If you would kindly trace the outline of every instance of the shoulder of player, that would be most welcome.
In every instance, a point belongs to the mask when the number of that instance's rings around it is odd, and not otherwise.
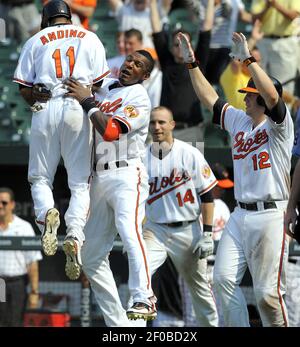
[[[183,149],[186,153],[188,153],[192,155],[196,155],[196,156],[200,154],[202,155],[198,148],[195,147],[191,144],[180,140],[175,138],[174,141],[174,148],[179,148]]]

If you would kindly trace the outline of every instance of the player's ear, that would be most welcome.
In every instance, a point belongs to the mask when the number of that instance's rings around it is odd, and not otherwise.
[[[150,73],[149,72],[145,72],[143,77],[143,81],[148,79],[150,77]]]
[[[172,127],[172,130],[175,128],[176,122],[173,120],[171,120],[170,123]]]

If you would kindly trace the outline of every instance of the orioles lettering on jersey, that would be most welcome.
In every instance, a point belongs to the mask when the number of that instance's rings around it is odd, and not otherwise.
[[[119,108],[122,106],[122,98],[119,98],[111,102],[108,101],[104,102],[96,102],[97,107],[99,108],[102,113],[107,113],[105,114],[113,113]]]
[[[61,30],[50,32],[45,35],[41,36],[40,39],[43,45],[47,44],[52,41],[61,39],[70,38],[77,38],[81,39],[85,37],[86,35],[86,33],[85,32],[72,29],[71,30],[67,29],[63,30]]]
[[[244,134],[246,134],[242,131],[237,133],[234,138],[235,142],[233,148],[237,150],[235,151],[238,153],[245,152],[242,154],[234,154],[234,159],[236,160],[245,158],[248,154],[258,149],[259,148],[268,141],[268,135],[265,129],[261,130],[258,130],[255,134],[253,138],[251,137],[247,139],[247,141],[244,140]]]
[[[158,177],[154,177],[154,178],[153,182],[150,182],[149,195],[150,196],[154,194],[159,193],[155,197],[148,199],[147,203],[150,204],[161,197],[162,196],[170,192],[191,180],[191,177],[187,171],[183,171],[181,174],[175,167],[171,172],[171,173],[170,177],[162,177],[160,180]],[[164,189],[166,189],[162,192],[160,191]]]

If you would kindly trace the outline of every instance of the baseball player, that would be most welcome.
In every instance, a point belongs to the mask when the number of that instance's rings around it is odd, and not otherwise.
[[[233,33],[233,41],[236,54],[234,57],[247,65],[252,77],[247,86],[238,91],[245,93],[246,112],[234,108],[220,98],[198,68],[188,39],[180,32],[178,39],[197,95],[213,114],[213,122],[229,132],[232,139],[232,152],[235,182],[234,191],[237,205],[226,226],[218,246],[214,270],[214,285],[222,303],[225,325],[230,326],[250,326],[246,302],[239,285],[248,266],[253,282],[253,287],[260,315],[264,326],[288,326],[288,318],[283,296],[285,292],[285,268],[288,255],[288,243],[283,220],[289,194],[291,149],[293,144],[293,123],[289,111],[281,98],[282,88],[279,81],[269,78],[250,54],[246,39],[243,34]]]
[[[129,287],[130,293],[133,298],[133,306],[126,312],[129,319],[153,320],[156,316],[155,306],[150,299],[153,295],[151,287],[151,278],[144,241],[142,235],[142,222],[144,218],[145,202],[148,195],[148,176],[141,159],[144,155],[151,107],[150,100],[145,89],[141,83],[148,78],[154,66],[154,62],[150,54],[144,50],[139,50],[127,56],[120,70],[119,79],[106,79],[96,95],[96,103],[87,90],[74,81],[67,82],[70,96],[75,96],[91,119],[96,130],[94,138],[95,150],[95,158],[94,175],[91,188],[91,212],[85,230],[86,239],[82,252],[83,267],[105,319],[107,325],[112,326],[128,324],[125,312],[122,308],[108,262],[108,255],[112,248],[115,235],[119,233],[128,256],[129,272]]]
[[[71,279],[79,278],[80,271],[80,248],[84,240],[83,230],[88,212],[89,206],[89,186],[91,147],[90,124],[89,120],[85,115],[80,104],[73,98],[63,96],[67,92],[62,81],[71,76],[87,86],[100,81],[109,73],[106,61],[104,47],[96,35],[80,27],[72,25],[70,9],[64,1],[55,0],[48,3],[43,9],[41,31],[35,35],[25,43],[14,76],[14,82],[19,84],[21,94],[31,107],[33,111],[30,137],[28,178],[31,185],[31,190],[36,216],[36,221],[42,233],[42,247],[46,255],[54,255],[57,249],[57,230],[60,223],[58,210],[54,206],[54,201],[52,192],[54,176],[62,155],[68,176],[68,183],[71,193],[69,207],[65,215],[65,220],[67,228],[67,236],[63,246],[67,257],[66,270],[67,276]]]
[[[290,326],[293,327],[300,327],[300,257],[290,257],[287,269],[287,292],[285,297],[285,301],[288,309]],[[299,210],[300,192],[300,160],[298,159],[293,175],[293,180],[285,218],[285,228],[288,234],[300,244],[300,217]],[[298,158],[300,157],[300,107],[297,112],[296,125],[297,128],[295,138],[292,154]]]
[[[164,262],[169,254],[178,272],[185,280],[191,293],[193,304],[200,326],[218,326],[218,318],[215,303],[206,277],[207,263],[206,257],[213,253],[212,227],[214,206],[211,189],[218,183],[209,166],[199,150],[184,142],[173,138],[172,132],[175,126],[171,111],[165,107],[161,106],[152,110],[150,122],[150,130],[154,143],[148,146],[147,155],[147,165],[150,189],[146,205],[146,221],[143,232],[147,248],[150,267],[152,275]],[[199,219],[201,205],[203,220],[203,232],[201,231]]]

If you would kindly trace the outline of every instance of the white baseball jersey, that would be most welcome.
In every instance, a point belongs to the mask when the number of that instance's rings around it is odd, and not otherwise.
[[[95,98],[100,111],[118,121],[121,126],[127,133],[122,134],[118,140],[111,142],[106,142],[98,132],[96,134],[96,161],[100,164],[112,161],[118,161],[143,157],[145,154],[145,143],[147,136],[150,117],[151,104],[145,88],[140,84],[136,84],[124,87],[120,86],[110,89],[113,84],[118,83],[119,80],[106,78],[99,92],[95,94]]]
[[[284,120],[281,124],[276,124],[269,116],[253,130],[253,121],[244,111],[238,110],[226,103],[225,102],[219,119],[214,121],[230,133],[232,141],[232,155],[234,163],[234,177],[235,181],[234,190],[236,200],[244,202],[288,200],[290,185],[291,152],[294,138],[293,122],[288,109],[286,107],[286,116]]]
[[[198,197],[207,192],[218,183],[213,173],[208,164],[199,150],[184,142],[174,139],[173,146],[169,154],[161,160],[151,153],[151,145],[148,146],[147,157],[147,164],[150,188],[149,195],[146,206],[146,214],[148,219],[156,223],[168,223],[180,221],[187,221],[196,220],[200,213],[200,207]]]
[[[67,91],[63,87],[62,83],[66,78],[71,77],[78,80],[81,84],[88,85],[100,81],[109,71],[105,57],[105,51],[101,42],[95,34],[78,26],[70,25],[58,25],[45,28],[36,34],[26,42],[22,50],[14,76],[14,82],[30,87],[34,84],[41,83],[45,84],[48,89],[55,90],[53,96],[63,94]]]

